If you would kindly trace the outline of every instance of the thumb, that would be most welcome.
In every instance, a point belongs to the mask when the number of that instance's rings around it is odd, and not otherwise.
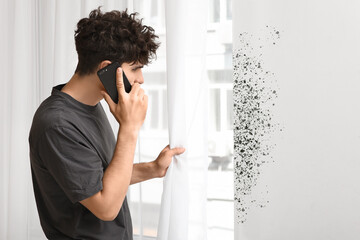
[[[174,155],[179,155],[185,152],[185,148],[181,147],[177,147],[175,148],[174,148],[170,150],[173,156]]]
[[[125,90],[123,80],[123,71],[121,67],[118,67],[116,73],[116,84],[118,92],[119,97],[122,96],[124,96],[125,92]]]

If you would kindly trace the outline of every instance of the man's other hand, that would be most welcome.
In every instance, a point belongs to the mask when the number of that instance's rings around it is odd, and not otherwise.
[[[164,177],[171,162],[174,155],[179,155],[185,152],[185,148],[178,147],[176,148],[170,149],[170,147],[168,144],[160,153],[156,160],[153,161],[156,174],[157,177]]]

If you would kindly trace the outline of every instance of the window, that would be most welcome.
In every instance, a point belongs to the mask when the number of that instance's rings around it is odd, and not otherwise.
[[[222,23],[227,22],[226,28],[229,29],[228,24],[231,20],[231,0],[209,0],[209,22],[220,26],[214,28],[210,23],[208,33],[207,54],[209,86],[209,155],[208,178],[208,207],[207,211],[208,223],[208,240],[232,239],[234,222],[233,183],[233,129],[232,74],[232,42],[224,39],[231,39],[231,31],[223,31]],[[136,152],[135,161],[147,162],[155,159],[162,148],[168,144],[167,101],[165,58],[165,47],[166,43],[164,28],[164,7],[161,0],[135,0],[134,5],[134,11],[141,13],[140,17],[144,18],[144,23],[153,27],[160,38],[161,45],[157,53],[157,60],[143,69],[145,82],[142,86],[149,97],[147,117],[140,133],[137,149],[142,149]],[[157,235],[157,227],[159,218],[163,179],[153,179],[152,180],[130,186],[128,195],[129,203],[131,209],[134,231],[134,239],[155,239]]]

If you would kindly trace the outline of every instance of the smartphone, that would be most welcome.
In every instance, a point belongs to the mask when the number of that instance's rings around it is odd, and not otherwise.
[[[97,73],[98,76],[104,87],[109,95],[115,103],[118,103],[118,93],[116,83],[116,74],[117,68],[121,65],[117,62],[113,62],[104,68],[100,69]],[[128,94],[131,90],[131,85],[123,70],[123,81],[125,89],[125,90]]]

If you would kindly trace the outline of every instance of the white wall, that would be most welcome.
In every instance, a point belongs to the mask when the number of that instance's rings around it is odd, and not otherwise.
[[[240,33],[246,32],[262,39],[265,46],[270,40],[266,38],[268,30],[272,27],[280,31],[280,37],[274,45],[264,49],[263,62],[275,75],[278,92],[277,104],[272,109],[274,120],[280,124],[283,132],[276,130],[272,135],[272,144],[276,147],[271,152],[274,162],[270,161],[259,168],[258,185],[253,188],[253,198],[269,201],[264,208],[254,206],[250,207],[246,221],[240,224],[235,218],[235,239],[248,240],[297,240],[360,239],[360,79],[360,15],[358,11],[360,3],[355,1],[304,0],[300,1],[274,0],[270,1],[266,0],[233,0],[233,35],[234,51],[242,47],[238,37]],[[254,40],[254,47],[258,46]]]

